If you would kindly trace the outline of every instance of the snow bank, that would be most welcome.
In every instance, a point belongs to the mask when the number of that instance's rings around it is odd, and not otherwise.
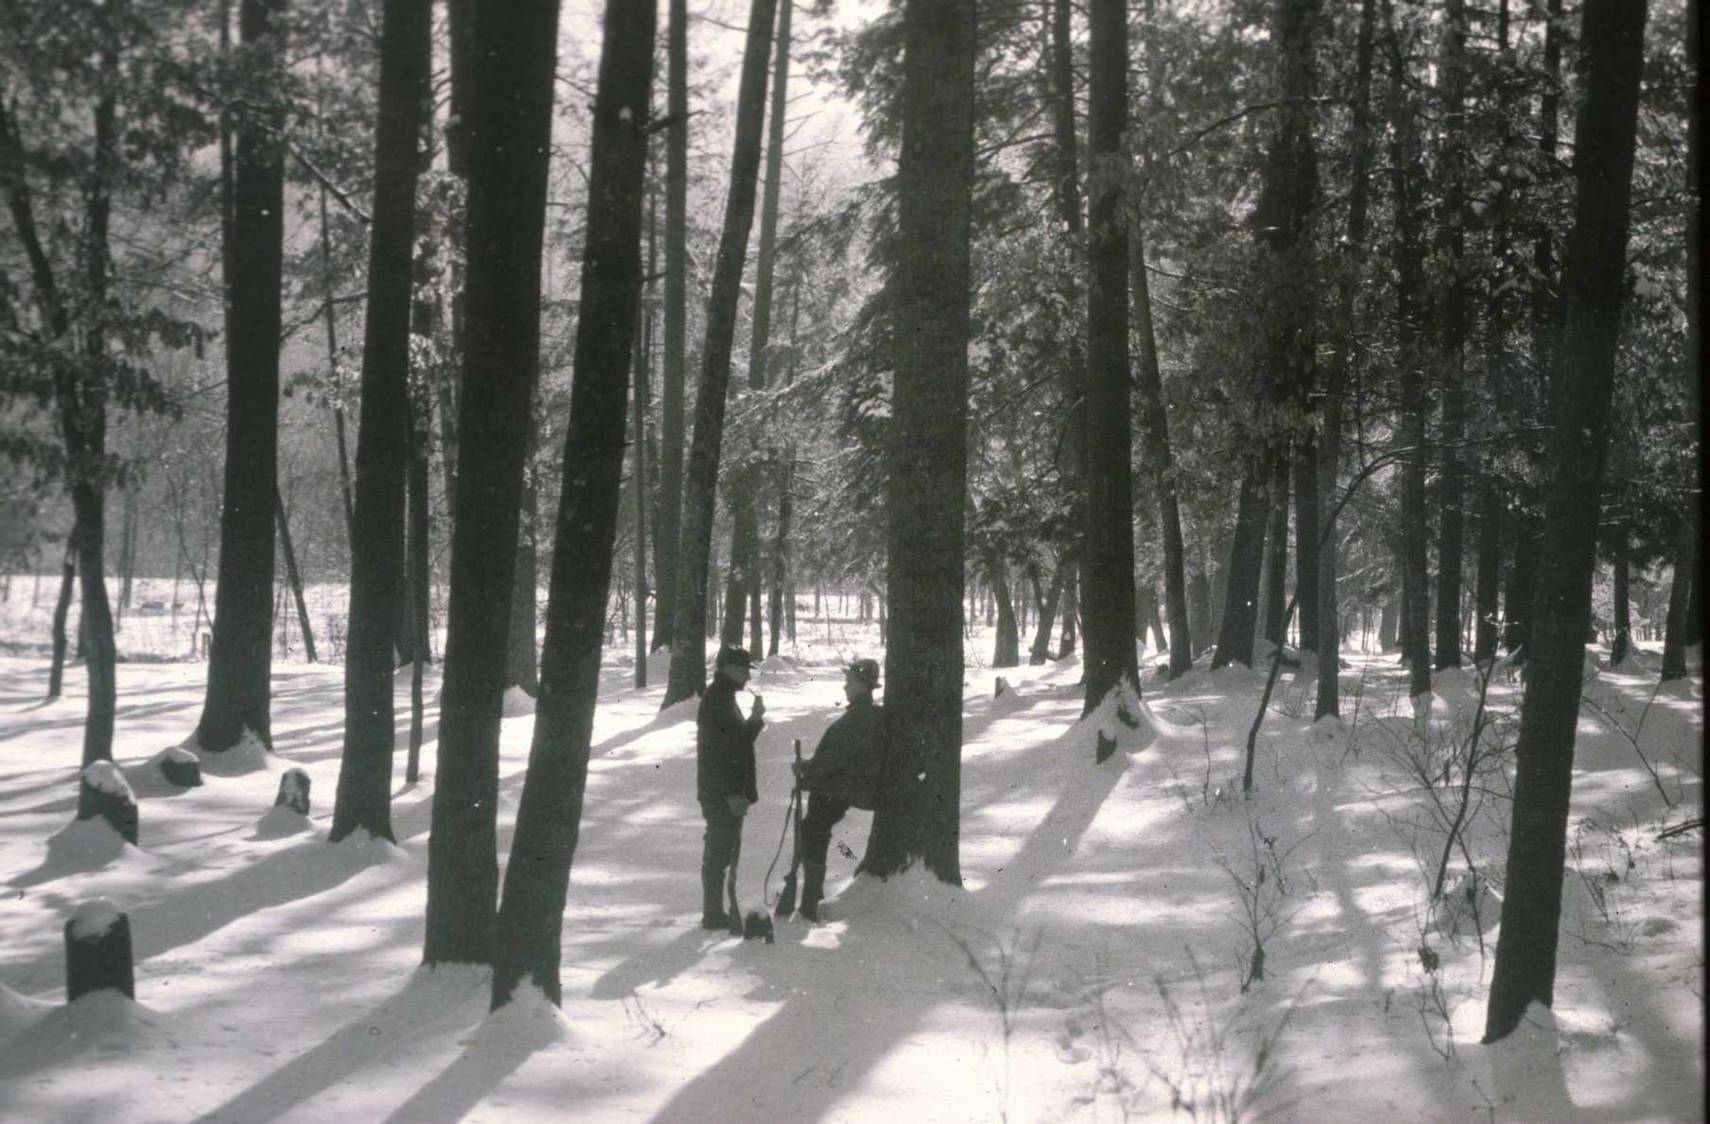
[[[210,752],[203,749],[194,735],[178,747],[195,754],[201,763],[203,772],[210,776],[235,777],[268,770],[276,767],[277,762],[257,734],[246,727],[241,737],[233,746],[222,752]]]
[[[312,831],[313,826],[307,816],[284,804],[276,804],[258,819],[254,826],[254,839],[276,839]]]

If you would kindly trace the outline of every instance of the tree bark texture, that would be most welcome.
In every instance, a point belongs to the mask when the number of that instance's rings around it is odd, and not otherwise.
[[[726,209],[707,312],[701,377],[696,392],[695,423],[684,483],[670,670],[662,707],[699,695],[706,683],[705,636],[700,625],[706,609],[715,491],[722,443],[731,358],[747,243],[753,222],[767,79],[767,61],[778,0],[752,0],[738,96],[735,141]]]
[[[655,580],[658,591],[652,651],[671,644],[675,636],[675,602],[678,585],[685,437],[685,413],[687,292],[686,215],[688,119],[687,66],[687,0],[668,0],[666,177],[665,270],[660,418],[661,441],[658,510],[654,525],[658,558]]]
[[[1091,609],[1084,622],[1084,715],[1097,707],[1112,692],[1126,687],[1139,697],[1135,625],[1132,454],[1128,320],[1129,244],[1122,185],[1128,162],[1121,149],[1127,120],[1127,20],[1123,0],[1093,0],[1090,9],[1089,151],[1090,183],[1087,274],[1088,326],[1087,365],[1084,385],[1086,458],[1084,475],[1083,597]],[[1099,760],[1106,758],[1113,747],[1100,745]]]
[[[493,551],[493,543],[516,543],[526,443],[516,439],[528,426],[538,362],[540,279],[558,20],[558,0],[515,0],[507,5],[475,4],[473,34],[476,46],[471,108],[465,341],[459,423],[463,451],[458,468],[438,759],[429,848],[425,962],[491,963],[497,886],[496,819],[499,732],[512,580],[514,550]]]
[[[963,658],[963,566],[944,562],[965,558],[967,351],[970,304],[969,246],[973,171],[975,0],[908,0],[904,13],[903,131],[897,176],[899,209],[895,284],[898,294],[893,415],[887,442],[887,591],[891,599],[886,657],[885,777],[861,871],[886,878],[918,862],[943,882],[959,885],[959,815]]]
[[[561,1002],[560,943],[568,879],[579,836],[620,499],[631,350],[637,327],[641,272],[640,235],[655,17],[653,0],[607,0],[589,169],[589,235],[582,268],[581,298],[543,655],[540,700],[500,911],[492,999],[494,1009],[505,1004],[525,975],[555,1004]]]
[[[247,730],[270,746],[270,686],[274,559],[273,491],[276,479],[284,193],[282,128],[283,105],[251,105],[237,128],[231,210],[231,242],[226,292],[227,417],[219,561],[207,692],[195,738],[203,750],[218,753],[234,746]],[[241,38],[277,76],[283,70],[286,0],[242,0],[239,17]]]
[[[1601,492],[1621,312],[1646,8],[1644,0],[1586,0],[1582,16],[1585,96],[1575,127],[1575,218],[1565,248],[1552,383],[1559,391],[1551,444],[1552,470],[1538,589],[1521,715],[1506,882],[1484,1041],[1503,1039],[1517,1027],[1530,1002],[1552,1006],[1576,728],[1578,721],[1599,504],[1588,500]]]
[[[335,842],[360,829],[391,841],[390,802],[395,741],[394,680],[399,619],[406,618],[404,526],[413,411],[408,389],[418,137],[430,64],[431,4],[426,0],[385,0],[381,38],[380,101],[375,143],[375,188],[371,229],[355,485],[355,535],[352,545],[350,606],[346,646],[344,741],[330,840]]]

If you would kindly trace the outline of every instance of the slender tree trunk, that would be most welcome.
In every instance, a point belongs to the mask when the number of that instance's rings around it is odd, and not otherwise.
[[[410,572],[410,590],[414,600],[412,616],[415,628],[414,655],[411,678],[411,719],[405,780],[412,785],[419,780],[421,747],[424,735],[423,686],[424,667],[431,659],[430,599],[431,583],[429,531],[429,437],[432,423],[430,402],[424,387],[412,396],[409,460],[407,487],[407,564]]]
[[[1610,530],[1610,548],[1613,555],[1613,573],[1612,622],[1610,630],[1611,667],[1619,667],[1624,664],[1631,650],[1630,573],[1628,528],[1618,520]]]
[[[356,536],[353,541],[350,602],[345,665],[345,735],[330,840],[336,842],[361,829],[376,838],[393,839],[390,806],[395,736],[394,695],[395,650],[401,640],[399,621],[406,620],[404,526],[413,414],[408,387],[418,134],[430,64],[431,4],[426,0],[387,0],[383,12],[379,114],[376,132],[376,174],[369,262],[356,471]]]
[[[647,279],[639,290],[635,352],[632,365],[634,372],[633,434],[634,528],[633,588],[636,607],[633,684],[637,689],[647,687],[647,564],[649,540],[646,515],[649,471],[646,425],[650,395],[652,343],[652,315],[649,297],[655,260],[654,209],[650,200],[648,210],[648,244]]]
[[[1315,433],[1309,429],[1298,435],[1293,460],[1293,474],[1295,517],[1295,599],[1298,605],[1299,647],[1304,652],[1319,652],[1320,639],[1317,574],[1321,521],[1318,462],[1320,456]],[[1333,492],[1322,502],[1334,502]]]
[[[1539,588],[1521,715],[1506,881],[1484,1041],[1502,1040],[1518,1026],[1529,1003],[1553,1004],[1567,828],[1599,505],[1587,499],[1600,495],[1622,305],[1646,6],[1643,0],[1586,0],[1582,15],[1585,100],[1575,128],[1575,220],[1566,245],[1552,382],[1560,393],[1552,439],[1552,469]]]
[[[331,240],[326,186],[319,187],[320,251],[324,292],[323,309],[329,377],[332,386],[333,412],[340,484],[340,494],[347,535],[347,548],[353,551],[356,537],[353,490],[347,442],[346,416],[344,407],[335,300],[335,281],[331,256]]]
[[[1466,402],[1465,370],[1466,290],[1464,234],[1467,218],[1464,155],[1466,145],[1464,120],[1466,11],[1465,0],[1446,0],[1444,38],[1438,70],[1444,117],[1444,138],[1440,158],[1445,189],[1436,252],[1449,274],[1440,313],[1439,346],[1443,392],[1437,603],[1435,668],[1458,667],[1462,661],[1460,610],[1464,545],[1464,505]]]
[[[655,15],[653,0],[607,0],[590,161],[588,245],[584,256],[571,406],[563,460],[561,503],[552,566],[541,696],[499,918],[491,1005],[503,1007],[525,975],[554,1004],[561,1003],[560,946],[568,878],[578,842],[599,674],[603,622],[610,583],[621,490],[627,382],[641,286],[640,233]]]
[[[1261,482],[1261,469],[1255,466],[1248,469],[1242,480],[1237,509],[1235,528],[1227,566],[1222,569],[1227,572],[1219,633],[1211,668],[1217,670],[1233,662],[1252,667],[1253,643],[1258,616],[1259,587],[1266,534],[1266,515],[1269,508],[1267,491]]]
[[[1703,325],[1703,241],[1702,218],[1703,192],[1700,145],[1702,104],[1710,92],[1703,75],[1699,53],[1702,14],[1700,4],[1688,4],[1688,58],[1695,88],[1688,100],[1687,295],[1687,352],[1686,387],[1687,419],[1702,445],[1700,406],[1702,390]],[[1673,569],[1665,629],[1662,682],[1686,677],[1685,648],[1702,640],[1702,561],[1700,540],[1702,495],[1689,479],[1673,557]]]
[[[1129,241],[1120,171],[1128,166],[1121,144],[1127,121],[1127,19],[1123,0],[1093,0],[1090,8],[1089,159],[1094,187],[1089,202],[1087,371],[1084,385],[1086,458],[1084,474],[1084,598],[1097,609],[1085,618],[1085,689],[1082,714],[1089,713],[1114,691],[1139,699],[1135,625],[1131,407],[1128,332]],[[1101,762],[1114,751],[1114,744],[1101,736],[1095,753]]]
[[[662,706],[701,694],[706,680],[704,635],[699,624],[705,612],[716,481],[722,441],[732,347],[747,240],[752,226],[767,78],[767,61],[777,0],[752,0],[738,99],[736,135],[726,211],[707,315],[702,371],[696,397],[696,419],[685,480],[675,596],[676,605],[669,679]]]
[[[1473,658],[1476,665],[1483,666],[1495,658],[1498,638],[1500,573],[1502,550],[1502,521],[1503,499],[1494,482],[1488,479],[1481,479],[1479,486],[1478,564],[1476,578],[1474,646]]]
[[[285,564],[288,583],[292,593],[308,661],[312,663],[318,662],[310,616],[306,604],[303,583],[290,536],[288,514],[277,484],[274,489],[275,515],[279,538],[279,544]]]
[[[477,3],[474,12],[475,69],[471,99],[465,334],[459,424],[463,450],[458,469],[437,771],[429,845],[425,961],[488,963],[492,955],[497,879],[496,828],[499,729],[503,687],[515,551],[492,551],[493,543],[515,544],[522,496],[525,443],[516,439],[529,423],[538,359],[541,265],[558,22],[558,0],[517,0],[505,5]]]
[[[1055,567],[1049,591],[1038,603],[1038,617],[1036,629],[1029,651],[1029,664],[1036,666],[1041,665],[1051,660],[1050,641],[1058,607],[1063,594],[1068,563],[1064,559]]]
[[[270,685],[274,560],[273,491],[276,479],[284,193],[281,105],[254,105],[236,134],[226,315],[226,346],[228,398],[220,548],[207,694],[195,738],[204,751],[220,752],[233,746],[248,732],[270,747]],[[255,52],[263,68],[276,74],[283,69],[286,0],[242,0],[239,17],[241,41]]]
[[[1053,202],[1074,254],[1084,253],[1084,222],[1078,161],[1073,30],[1073,0],[1052,0],[1047,54],[1048,98],[1052,116],[1051,185]],[[1082,512],[1086,463],[1086,410],[1084,401],[1087,359],[1081,337],[1072,334],[1066,343],[1066,354],[1059,373],[1066,431],[1057,451],[1057,468],[1069,495],[1070,529],[1063,545],[1064,555],[1080,568],[1086,562],[1079,535],[1086,518]],[[1081,308],[1085,297],[1079,280],[1072,271],[1064,278],[1063,299],[1068,308]]]
[[[659,592],[651,650],[672,644],[676,631],[675,601],[678,587],[684,474],[687,292],[686,217],[688,116],[687,67],[687,0],[668,0],[667,95],[665,267],[662,380],[660,412],[661,444],[659,497],[655,528],[659,562],[654,576]]]
[[[537,592],[537,566],[538,490],[535,481],[534,459],[538,443],[538,424],[531,401],[527,432],[523,488],[509,611],[505,681],[505,688],[519,687],[532,698],[538,693],[537,625],[538,619]]]
[[[970,225],[974,160],[974,69],[976,45],[974,0],[907,0],[903,17],[902,136],[898,172],[897,262],[892,281],[898,292],[893,415],[887,449],[887,590],[891,599],[886,655],[885,776],[861,871],[884,879],[919,862],[941,881],[959,886],[960,775],[963,660],[962,607],[966,499],[967,349],[970,308]]]
[[[987,558],[986,569],[995,601],[996,615],[996,628],[993,666],[999,668],[1017,667],[1020,663],[1018,626],[1005,561],[994,552]]]
[[[1290,460],[1286,452],[1276,460],[1269,497],[1269,524],[1266,534],[1266,553],[1263,565],[1265,580],[1263,591],[1263,635],[1266,640],[1279,647],[1287,643],[1284,614],[1286,602]]]
[[[1397,436],[1402,449],[1402,525],[1403,601],[1401,623],[1402,656],[1410,671],[1409,694],[1415,698],[1430,691],[1425,480],[1426,476],[1425,419],[1427,408],[1414,295],[1423,291],[1423,261],[1415,194],[1419,166],[1414,110],[1407,100],[1405,64],[1390,0],[1385,0],[1391,71],[1391,173],[1396,232],[1396,314],[1401,402]]]
[[[780,491],[776,533],[772,557],[773,565],[770,614],[770,632],[767,655],[779,654],[781,623],[792,610],[786,608],[786,588],[789,583],[789,538],[793,513],[792,487],[793,483],[793,464],[787,462],[780,479]]]
[[[1146,449],[1157,491],[1159,523],[1163,545],[1166,600],[1171,632],[1169,674],[1172,680],[1192,668],[1193,645],[1187,601],[1184,548],[1174,466],[1154,326],[1148,276],[1144,260],[1144,240],[1139,222],[1134,222],[1130,252],[1131,283],[1140,349],[1138,380],[1141,419],[1146,435]]]

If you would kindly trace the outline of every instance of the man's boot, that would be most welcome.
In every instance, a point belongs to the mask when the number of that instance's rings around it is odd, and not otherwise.
[[[703,866],[701,876],[703,895],[703,914],[700,927],[710,930],[720,930],[729,928],[729,920],[722,903],[724,870]]]
[[[804,863],[802,892],[798,910],[800,915],[813,923],[819,920],[817,913],[823,894],[826,869],[825,864]]]

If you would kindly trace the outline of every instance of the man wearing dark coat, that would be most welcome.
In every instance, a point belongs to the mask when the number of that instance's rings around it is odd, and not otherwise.
[[[735,866],[739,857],[741,831],[746,811],[758,799],[754,742],[763,725],[764,702],[756,695],[749,717],[743,718],[735,693],[749,681],[753,659],[746,649],[728,646],[721,648],[715,660],[715,673],[696,710],[697,794],[705,823],[701,876],[703,895],[702,928],[723,930],[731,924],[723,903],[723,886],[727,869]]]
[[[851,807],[872,811],[877,799],[883,744],[883,710],[872,698],[879,681],[879,665],[873,659],[857,659],[845,671],[844,689],[849,708],[826,730],[811,758],[795,767],[802,789],[809,793],[808,807],[801,827],[804,882],[798,912],[810,921],[818,921],[817,910],[823,896],[827,854],[832,829]]]

